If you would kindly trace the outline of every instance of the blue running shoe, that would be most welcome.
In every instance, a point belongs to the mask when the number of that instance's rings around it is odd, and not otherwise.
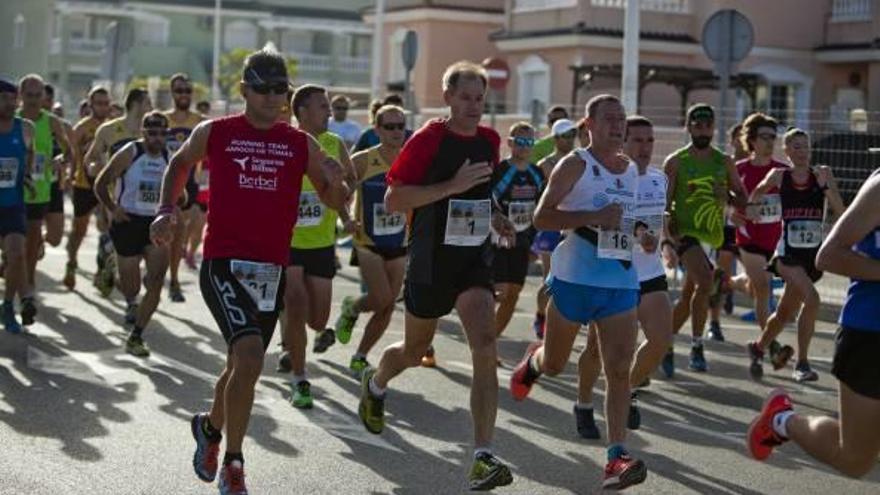
[[[14,305],[12,301],[3,301],[2,318],[5,330],[12,334],[18,334],[22,332],[22,327],[17,320],[15,313]]]
[[[193,416],[191,423],[191,429],[193,437],[196,442],[196,449],[193,456],[193,465],[196,476],[201,480],[207,482],[212,482],[216,477],[218,466],[218,459],[222,435],[220,435],[214,440],[208,438],[204,431],[204,423],[207,419],[207,415],[203,413]]]
[[[674,352],[672,347],[670,347],[662,360],[661,365],[662,370],[667,378],[673,378],[674,374]]]
[[[689,368],[694,371],[699,372],[706,372],[708,369],[707,363],[704,356],[704,349],[702,345],[697,346],[693,346],[690,353],[690,357]]]

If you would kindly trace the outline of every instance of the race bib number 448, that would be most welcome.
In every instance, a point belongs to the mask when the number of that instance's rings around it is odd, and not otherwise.
[[[532,201],[527,202],[519,201],[509,202],[508,209],[508,217],[513,224],[517,232],[523,232],[532,226],[532,221],[536,204]]]
[[[310,191],[301,193],[296,226],[301,227],[315,226],[320,224],[322,220],[324,212],[324,206],[321,202],[316,192]]]

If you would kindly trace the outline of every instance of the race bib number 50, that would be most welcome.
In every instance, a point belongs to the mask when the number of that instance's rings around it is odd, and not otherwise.
[[[230,260],[230,269],[234,277],[245,289],[261,312],[275,311],[277,293],[280,281],[281,267],[270,263],[262,263],[240,260]]]
[[[485,241],[490,232],[491,216],[491,200],[465,200],[449,199],[444,244],[458,246],[479,246]]]

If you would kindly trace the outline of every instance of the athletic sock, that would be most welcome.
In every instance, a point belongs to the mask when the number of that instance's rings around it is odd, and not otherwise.
[[[476,459],[481,456],[492,456],[493,454],[491,447],[478,447],[474,449],[474,458]]]
[[[777,413],[772,419],[772,427],[775,433],[783,438],[788,439],[787,424],[788,419],[795,414],[794,411],[788,410]]]
[[[226,452],[224,456],[223,465],[227,465],[236,460],[240,462],[243,467],[244,464],[243,454],[239,452],[237,453]]]
[[[610,444],[607,449],[607,457],[609,462],[619,458],[628,453],[627,452],[623,444],[619,443]]]
[[[592,403],[586,403],[576,402],[575,406],[578,410],[583,411],[592,411],[594,407]]]
[[[532,378],[538,378],[542,374],[540,369],[536,361],[534,353],[528,359],[527,375]]]
[[[366,359],[366,355],[362,353],[358,352],[356,352],[353,356],[352,358],[358,360],[364,360]]]
[[[374,376],[369,381],[368,385],[370,394],[377,398],[383,398],[385,394],[386,390],[385,388],[381,388],[375,384]]]
[[[703,345],[703,339],[700,335],[700,337],[695,336],[693,337],[692,338],[692,346],[695,347],[702,347]]]
[[[304,381],[307,381],[307,376],[304,372],[302,375],[293,374],[290,381],[291,384],[295,386]]]
[[[218,441],[222,435],[221,431],[215,428],[211,425],[209,417],[208,418],[207,414],[202,422],[202,431],[208,439],[214,441]]]

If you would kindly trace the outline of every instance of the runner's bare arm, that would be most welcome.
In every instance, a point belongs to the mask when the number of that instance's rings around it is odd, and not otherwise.
[[[820,186],[826,186],[825,192],[825,196],[831,209],[835,219],[840,218],[844,213],[846,207],[838,189],[837,181],[835,179],[831,167],[823,166],[818,166],[817,173]]]
[[[836,224],[818,252],[816,263],[817,269],[827,271],[848,277],[868,281],[880,281],[880,260],[871,259],[851,248],[880,226],[880,209],[876,206],[880,199],[880,174],[865,182],[853,202]]]
[[[779,168],[775,168],[768,173],[760,184],[753,190],[749,198],[749,203],[751,204],[759,202],[763,195],[773,188],[777,188],[781,185],[784,169]]]
[[[666,210],[668,214],[671,213],[671,209],[676,190],[677,180],[677,176],[679,165],[679,160],[677,154],[671,154],[665,159],[663,166],[663,171],[667,177],[667,205]]]
[[[83,164],[91,173],[89,175],[96,175],[103,167],[105,154],[109,148],[107,141],[107,136],[111,131],[110,127],[103,125],[97,129],[97,130],[94,138],[83,160]]]
[[[355,174],[356,182],[359,184],[364,178],[368,165],[368,154],[367,150],[363,150],[355,153],[351,156],[351,160]]]
[[[194,128],[189,137],[171,158],[164,175],[160,198],[160,208],[165,208],[173,205],[179,200],[184,188],[191,169],[199,162],[205,158],[207,150],[207,143],[211,127],[211,121],[203,121]]]
[[[586,163],[576,155],[569,155],[557,164],[550,176],[547,187],[536,208],[533,221],[534,226],[539,230],[559,230],[572,229],[589,225],[615,226],[619,223],[622,212],[620,205],[614,204],[607,206],[601,210],[592,212],[582,211],[563,211],[557,208],[563,200],[571,191],[586,169]]]
[[[73,158],[73,147],[69,137],[67,126],[70,126],[56,116],[52,115],[50,118],[50,124],[54,140],[59,144],[64,156],[65,161],[71,162]]]
[[[33,194],[33,180],[32,176],[34,163],[34,139],[35,129],[31,121],[22,118],[22,130],[25,143],[26,152],[25,157],[25,171],[24,180],[25,184],[31,191]]]
[[[346,173],[341,165],[336,161],[327,157],[316,140],[311,136],[307,136],[309,149],[306,173],[314,186],[321,201],[329,207],[340,212],[345,208],[350,195],[350,190],[344,179]]]
[[[110,193],[110,187],[130,167],[136,151],[134,143],[129,143],[112,156],[106,167],[100,172],[96,179],[94,187],[95,194],[97,198],[108,210],[113,211],[117,205]]]
[[[748,202],[748,195],[738,172],[734,161],[732,157],[725,155],[725,164],[728,176],[728,186],[730,197],[728,201],[730,204],[737,208],[744,208]]]

